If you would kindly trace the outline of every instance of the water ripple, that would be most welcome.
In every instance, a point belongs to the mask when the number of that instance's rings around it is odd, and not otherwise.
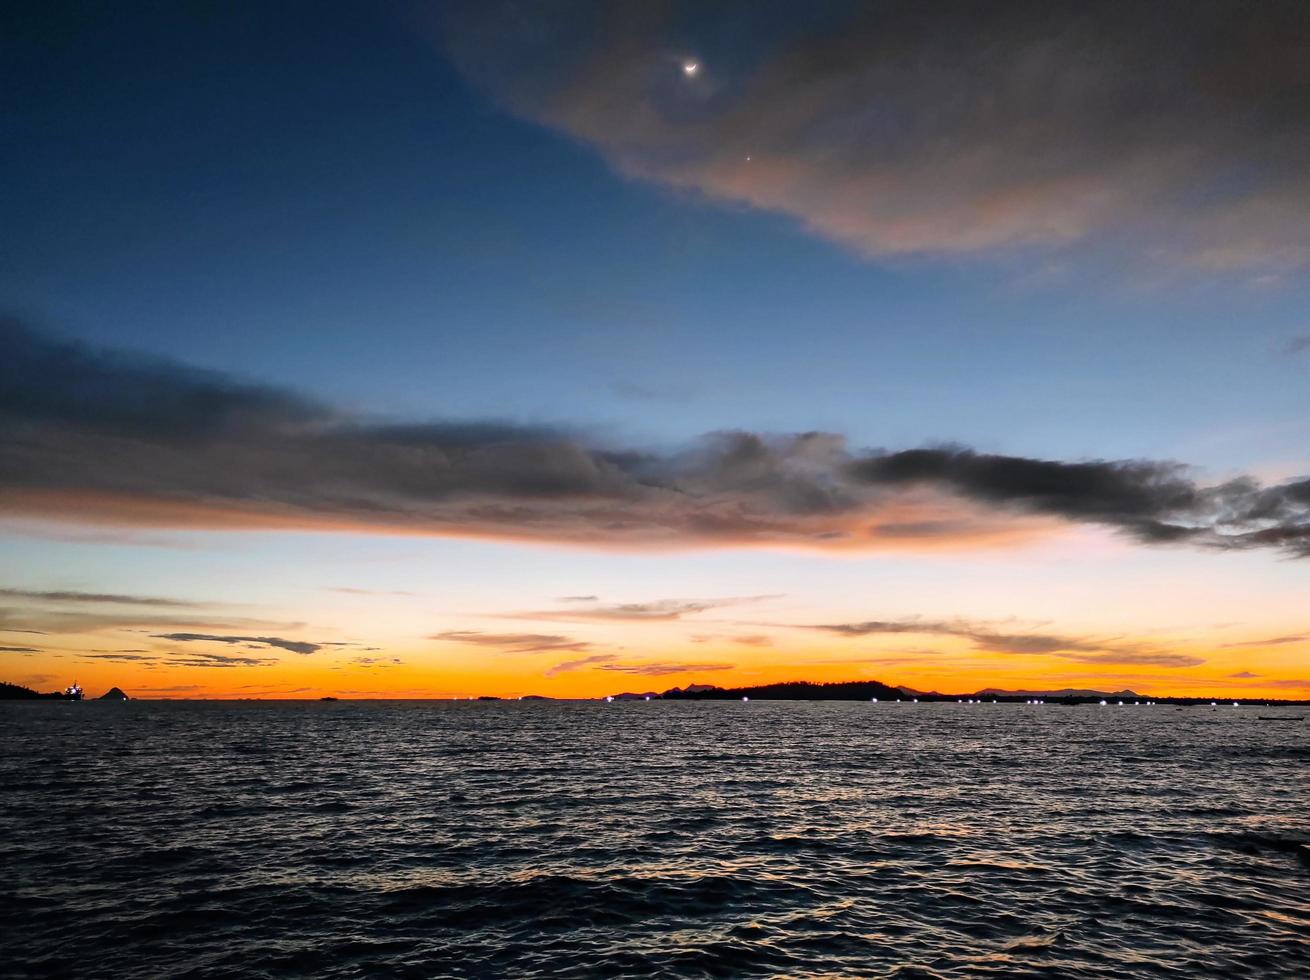
[[[0,707],[0,829],[4,836],[4,888],[0,890],[0,975],[11,977],[551,976],[1238,977],[1310,976],[1310,835],[1305,728],[1259,724],[1249,711],[1049,710],[1025,706],[656,703],[132,703],[8,704]]]

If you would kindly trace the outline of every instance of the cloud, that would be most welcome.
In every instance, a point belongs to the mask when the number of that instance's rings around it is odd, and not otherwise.
[[[147,655],[131,653],[105,652],[107,653],[90,653],[80,654],[81,659],[93,659],[122,662],[140,662],[155,663],[164,662],[165,658],[157,654],[151,654]]]
[[[287,393],[233,382],[216,375],[48,339],[7,320],[0,326],[0,507],[13,514],[81,522],[217,529],[308,529],[494,538],[628,549],[747,546],[869,551],[996,546],[1050,534],[1069,523],[1108,527],[1152,545],[1184,543],[1227,549],[1273,548],[1298,557],[1310,554],[1310,478],[1268,487],[1248,478],[1203,486],[1180,464],[1155,461],[1059,461],[987,454],[960,447],[857,451],[835,434],[713,433],[677,450],[658,452],[598,443],[566,430],[495,423],[380,424],[334,412]],[[643,609],[609,606],[616,617],[675,617],[696,609]]]
[[[689,637],[690,641],[698,644],[727,642],[739,645],[755,647],[766,647],[774,645],[772,638],[766,635],[754,634],[727,636],[716,634],[694,634]]]
[[[1293,634],[1257,640],[1226,643],[1219,645],[1223,648],[1261,647],[1292,644],[1310,641],[1310,634]]]
[[[0,622],[41,628],[6,629],[2,631],[42,635],[91,632],[112,629],[141,632],[170,628],[191,632],[206,631],[259,631],[297,628],[300,624],[245,618],[224,617],[220,620],[199,617],[193,614],[185,616],[154,612],[145,607],[132,607],[123,611],[95,608],[91,610],[71,609],[61,604],[53,608],[41,608],[0,608]]]
[[[662,676],[674,674],[719,672],[735,669],[735,664],[709,663],[609,663],[599,665],[596,669],[648,676]]]
[[[341,594],[363,596],[413,597],[414,593],[406,591],[376,590],[348,587],[329,587],[326,591]]]
[[[0,646],[0,653],[21,653],[26,654],[43,652],[37,648],[20,646]]]
[[[303,655],[315,653],[322,648],[322,644],[289,640],[273,636],[213,635],[208,634],[179,632],[177,633],[153,634],[154,638],[180,642],[213,642],[227,644],[235,644],[239,643],[272,647]],[[217,656],[206,654],[202,656]]]
[[[168,651],[156,654],[142,654],[114,652],[77,654],[82,659],[104,660],[112,662],[133,663],[154,667],[163,666],[210,667],[264,666],[279,663],[273,658],[238,656],[218,653],[189,651]]]
[[[196,605],[196,603],[164,598],[116,594],[77,592],[79,591],[39,591],[11,588],[0,588],[0,598],[33,600],[39,602],[105,604],[142,606],[187,607]]]
[[[559,674],[579,669],[584,667],[612,663],[616,658],[614,654],[597,654],[585,657],[562,662],[551,667],[543,673],[545,677],[553,677]]]
[[[1145,4],[1087,4],[1069,0],[1013,0],[1004,4],[888,2],[793,9],[791,20],[742,4],[530,4],[468,0],[448,5],[442,38],[447,54],[472,82],[509,110],[583,141],[622,174],[722,201],[789,215],[807,230],[871,256],[986,253],[1025,248],[1057,252],[1078,244],[1211,268],[1285,270],[1310,260],[1310,121],[1302,107],[1310,77],[1305,6],[1293,0],[1246,4],[1161,0]],[[701,66],[694,77],[681,71],[686,58]]]
[[[583,651],[590,648],[590,643],[576,640],[570,637],[556,634],[514,633],[489,633],[478,631],[449,631],[432,635],[428,638],[490,648],[507,653],[532,653],[562,651]]]
[[[781,597],[775,594],[765,595],[696,600],[661,600],[645,602],[597,605],[584,609],[550,610],[516,614],[516,618],[561,620],[662,622],[678,620],[685,616],[725,607],[764,601]]]
[[[1281,346],[1280,351],[1284,356],[1296,356],[1304,353],[1310,350],[1310,333],[1297,335],[1289,339]]]
[[[1121,649],[1098,653],[1058,653],[1060,657],[1082,663],[1109,664],[1128,664],[1180,668],[1199,666],[1205,663],[1205,659],[1190,655],[1142,651],[1135,652],[1130,649]]]
[[[185,654],[168,656],[167,661],[170,665],[197,667],[224,667],[251,666],[265,666],[278,663],[277,659],[239,656],[205,652],[189,652]]]
[[[1246,679],[1257,678],[1261,675],[1247,671],[1242,671],[1228,675],[1229,678],[1238,679]]]
[[[575,596],[562,596],[556,600],[563,603],[582,602],[593,602],[598,601],[599,596],[593,595],[579,595]]]
[[[989,624],[960,620],[928,620],[912,618],[908,619],[814,625],[805,628],[823,631],[850,638],[878,635],[916,634],[958,637],[970,641],[976,650],[1004,654],[1034,655],[1047,654],[1083,663],[1132,664],[1182,668],[1201,665],[1205,662],[1202,658],[1160,650],[1146,645],[1048,633],[1018,633],[1001,631]]]
[[[1306,679],[1286,679],[1267,681],[1263,682],[1262,686],[1278,688],[1297,689],[1310,689],[1310,678]]]

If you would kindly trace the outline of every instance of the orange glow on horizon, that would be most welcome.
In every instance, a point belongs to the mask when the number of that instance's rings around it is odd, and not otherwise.
[[[1212,696],[1243,700],[1310,698],[1310,678],[1297,687],[1267,684],[1277,675],[1294,676],[1301,655],[1265,653],[1258,676],[1242,677],[1241,664],[1251,662],[1208,647],[1203,667],[1180,669],[1146,665],[1083,664],[1054,654],[1024,655],[976,652],[961,644],[942,643],[940,652],[918,655],[901,652],[901,644],[856,653],[840,640],[821,638],[812,644],[758,649],[730,643],[627,653],[609,662],[547,676],[550,665],[574,656],[470,654],[439,643],[423,650],[384,650],[368,655],[373,664],[354,663],[354,654],[279,655],[261,666],[205,667],[84,659],[78,652],[90,647],[71,644],[40,659],[39,668],[31,656],[7,658],[5,679],[41,690],[55,690],[77,679],[92,698],[117,685],[132,697],[151,699],[232,698],[466,698],[486,695],[509,699],[531,694],[557,698],[597,698],[621,692],[657,692],[694,683],[736,687],[802,680],[820,682],[871,680],[931,692],[966,694],[990,687],[1012,690],[1079,688],[1115,691],[1127,688],[1147,696]],[[687,668],[654,674],[635,672],[666,664]]]

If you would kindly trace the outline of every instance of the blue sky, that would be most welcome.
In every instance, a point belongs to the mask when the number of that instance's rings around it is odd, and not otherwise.
[[[26,53],[42,67],[10,89],[26,93],[12,126],[25,151],[6,162],[5,224],[12,229],[0,284],[12,308],[72,337],[151,351],[271,382],[286,382],[366,410],[408,417],[501,417],[617,427],[647,440],[682,439],[716,427],[840,430],[874,446],[952,439],[1001,451],[1069,456],[1181,455],[1206,467],[1251,466],[1301,446],[1306,360],[1279,350],[1307,327],[1304,282],[1254,283],[1239,277],[1038,274],[1046,255],[972,256],[962,260],[874,262],[805,232],[793,220],[623,178],[570,138],[500,112],[455,73],[431,41],[394,12],[338,5],[314,16],[293,6],[252,15],[89,17]],[[1284,438],[1268,433],[1211,446],[1228,431],[1294,425]]]

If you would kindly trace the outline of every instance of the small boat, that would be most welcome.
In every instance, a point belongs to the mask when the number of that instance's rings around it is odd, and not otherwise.
[[[1264,721],[1285,722],[1305,721],[1306,715],[1300,716],[1257,716],[1258,720]]]
[[[61,693],[64,700],[80,701],[83,700],[83,690],[75,681]]]

